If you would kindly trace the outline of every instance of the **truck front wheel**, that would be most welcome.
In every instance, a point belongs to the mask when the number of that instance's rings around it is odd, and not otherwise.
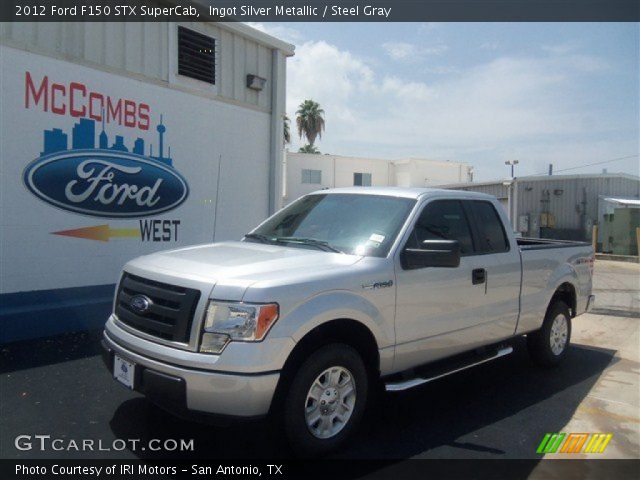
[[[548,310],[541,329],[527,335],[527,343],[529,352],[535,363],[545,367],[549,367],[557,365],[566,355],[570,340],[571,332],[571,315],[568,307],[563,301],[555,301]]]
[[[366,368],[358,352],[350,346],[343,344],[330,344],[319,349],[303,362],[295,375],[285,400],[284,409],[284,424],[287,437],[292,447],[299,455],[306,456],[323,455],[340,447],[354,432],[364,413],[368,392],[368,381]]]

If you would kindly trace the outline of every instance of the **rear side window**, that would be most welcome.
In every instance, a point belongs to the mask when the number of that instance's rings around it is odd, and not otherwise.
[[[470,227],[467,218],[460,202],[456,200],[439,200],[429,203],[423,210],[415,226],[408,244],[414,248],[420,248],[424,240],[435,240],[439,239],[456,240],[459,242],[462,254],[471,254],[474,250]]]
[[[464,201],[470,208],[473,214],[479,237],[478,245],[476,246],[478,253],[499,253],[509,251],[509,244],[504,229],[503,224],[495,208],[490,202],[482,201]]]

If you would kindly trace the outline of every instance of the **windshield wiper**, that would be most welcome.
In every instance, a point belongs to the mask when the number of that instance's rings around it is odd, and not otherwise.
[[[244,238],[253,239],[261,241],[263,243],[271,243],[275,240],[271,237],[269,237],[265,235],[257,233],[248,233],[244,235]]]
[[[294,243],[312,246],[322,250],[337,253],[345,253],[340,250],[333,247],[327,242],[311,238],[299,237],[271,237],[263,234],[255,233],[249,233],[244,235],[244,238],[253,239],[257,240],[263,243]]]
[[[289,243],[295,243],[299,244],[312,246],[322,250],[337,253],[345,253],[340,250],[332,246],[327,242],[311,238],[299,237],[276,237],[274,240],[278,242]]]

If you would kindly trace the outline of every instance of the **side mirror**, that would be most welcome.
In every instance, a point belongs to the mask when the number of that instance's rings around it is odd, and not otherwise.
[[[458,267],[460,262],[460,246],[458,240],[425,240],[422,244],[421,248],[406,248],[401,255],[401,263],[403,268],[409,270],[430,267],[453,268]]]

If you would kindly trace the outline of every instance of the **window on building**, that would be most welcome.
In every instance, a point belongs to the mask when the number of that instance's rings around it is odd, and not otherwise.
[[[192,78],[215,85],[215,39],[184,27],[178,27],[178,74]]]
[[[371,173],[354,173],[354,186],[371,186],[372,184],[372,177]]]
[[[304,184],[322,184],[322,174],[321,170],[303,169],[302,172],[302,177],[301,182]]]

